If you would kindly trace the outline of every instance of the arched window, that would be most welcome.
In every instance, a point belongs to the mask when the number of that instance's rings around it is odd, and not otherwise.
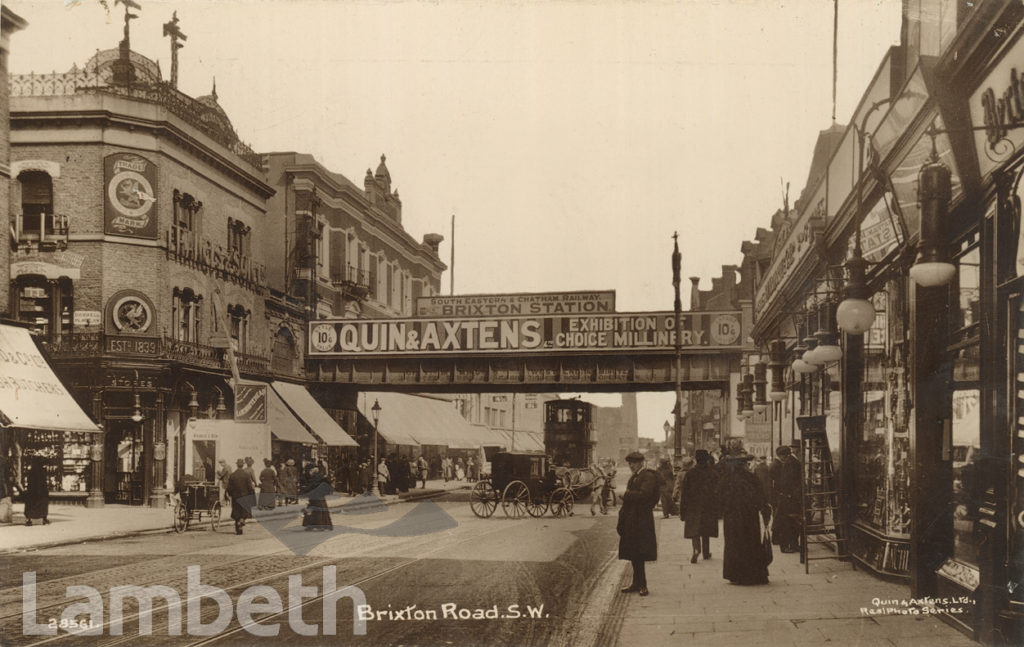
[[[248,346],[247,342],[250,313],[244,306],[237,304],[227,306],[227,311],[229,319],[229,336],[235,341],[235,347],[238,352],[244,353],[248,352]]]
[[[172,303],[172,319],[174,328],[172,332],[173,338],[179,341],[198,342],[200,331],[200,309],[202,297],[197,295],[189,288],[184,289],[174,288]]]
[[[294,365],[297,354],[296,351],[296,345],[293,333],[287,326],[281,325],[274,336],[272,352],[272,369],[276,372],[290,374],[294,372]]]

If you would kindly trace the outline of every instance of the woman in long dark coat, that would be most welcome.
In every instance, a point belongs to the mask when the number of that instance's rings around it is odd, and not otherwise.
[[[272,466],[272,461],[269,459],[264,459],[265,468],[260,472],[260,490],[259,505],[260,509],[273,509],[276,504],[276,495],[279,490],[278,475]]]
[[[307,480],[305,493],[310,500],[302,524],[306,530],[329,530],[334,529],[327,503],[325,498],[334,491],[328,481],[317,467],[313,467]]]
[[[621,500],[617,529],[620,538],[618,554],[619,559],[630,561],[633,567],[633,577],[631,586],[622,589],[623,593],[637,592],[644,597],[648,594],[644,562],[657,560],[657,542],[654,523],[653,510],[659,498],[658,478],[654,471],[644,468],[644,456],[637,451],[627,455],[626,460],[633,474],[630,478]]]
[[[43,457],[35,456],[31,459],[27,482],[27,488],[23,491],[25,504],[24,513],[26,520],[25,526],[32,526],[32,519],[41,519],[43,524],[48,526],[49,522],[48,518],[49,496],[47,485],[46,472]]]
[[[723,577],[734,584],[768,584],[768,558],[762,542],[761,523],[759,516],[767,522],[770,512],[760,481],[748,468],[748,462],[752,457],[744,452],[727,455],[721,462],[721,479],[718,489],[718,496],[723,515],[724,551]]]
[[[680,517],[684,525],[684,537],[691,539],[693,551],[690,563],[696,563],[699,555],[703,554],[703,558],[707,560],[711,558],[710,545],[710,537],[718,537],[718,509],[716,499],[717,474],[712,465],[710,454],[705,450],[698,450],[695,455],[696,466],[687,472],[683,479],[680,495]]]
[[[251,518],[251,509],[254,504],[254,493],[253,482],[242,458],[236,460],[237,469],[228,477],[226,491],[231,500],[232,511],[230,516],[234,521],[236,534],[242,535],[246,519]]]

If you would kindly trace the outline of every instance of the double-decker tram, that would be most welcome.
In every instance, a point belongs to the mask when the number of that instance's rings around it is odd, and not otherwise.
[[[586,468],[594,462],[593,452],[596,441],[592,415],[593,405],[579,399],[560,399],[545,402],[544,431],[544,442],[547,453],[552,458],[553,464],[559,467]]]

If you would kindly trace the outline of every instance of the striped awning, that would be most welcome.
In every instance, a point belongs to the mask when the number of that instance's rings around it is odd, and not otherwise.
[[[74,432],[100,432],[100,428],[88,417],[55,374],[47,361],[36,346],[27,329],[0,324],[0,426],[34,430]]]

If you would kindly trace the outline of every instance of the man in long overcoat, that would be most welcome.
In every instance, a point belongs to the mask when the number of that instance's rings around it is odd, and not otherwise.
[[[237,469],[228,477],[227,490],[228,494],[231,499],[232,509],[231,516],[234,521],[236,534],[241,535],[245,520],[251,516],[251,508],[255,502],[255,491],[252,478],[242,458],[236,461]]]
[[[718,537],[718,509],[716,496],[717,480],[718,474],[712,465],[710,453],[705,450],[698,450],[695,455],[696,466],[685,474],[680,491],[680,517],[684,525],[684,537],[691,539],[693,551],[690,563],[696,563],[699,555],[703,554],[703,558],[707,560],[711,558],[710,545],[710,537]]]
[[[800,461],[792,455],[790,447],[783,445],[776,449],[776,460],[769,469],[772,482],[772,500],[775,510],[774,524],[772,529],[774,542],[780,546],[780,551],[787,553],[799,551],[801,527],[802,504],[801,500],[802,490],[802,474]]]
[[[657,561],[657,542],[654,523],[653,510],[659,498],[658,478],[654,471],[644,468],[645,457],[638,452],[633,452],[626,456],[626,460],[632,473],[622,498],[617,527],[620,538],[619,547],[619,559],[631,561],[633,569],[633,577],[631,586],[622,589],[623,593],[637,592],[643,596],[648,595],[645,568],[645,561]]]

